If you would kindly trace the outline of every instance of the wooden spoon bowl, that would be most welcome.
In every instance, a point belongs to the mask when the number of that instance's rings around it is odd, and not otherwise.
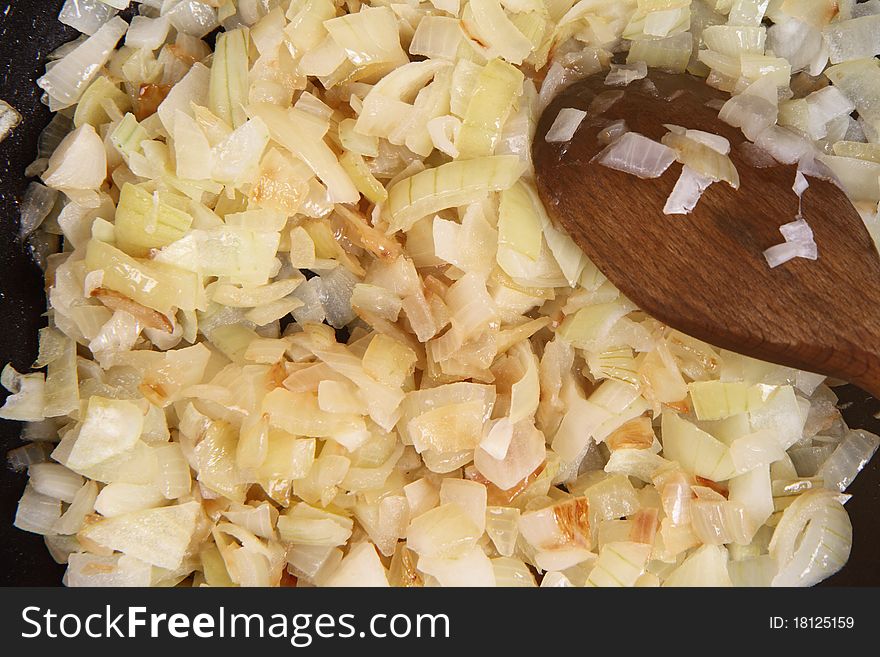
[[[754,167],[742,152],[743,134],[718,119],[718,103],[729,98],[693,76],[651,72],[647,78],[627,85],[622,97],[600,115],[588,112],[596,96],[612,90],[599,75],[570,86],[551,102],[539,121],[532,149],[538,189],[549,215],[564,228],[607,277],[638,306],[662,322],[709,343],[764,360],[849,380],[878,397],[880,384],[880,259],[862,220],[842,190],[826,180],[808,178],[810,186],[803,195],[803,216],[812,228],[819,253],[819,260],[796,259],[771,270],[762,251],[783,241],[778,226],[796,220],[799,199],[793,190],[797,166]],[[731,142],[730,157],[740,174],[739,190],[721,181],[708,186],[691,215],[665,215],[662,210],[683,167],[675,162],[661,177],[645,180],[591,161],[603,148],[596,135],[611,121],[625,119],[628,129],[660,142],[668,123],[721,135]],[[569,106],[589,113],[570,142],[549,143],[543,138],[560,110]]]

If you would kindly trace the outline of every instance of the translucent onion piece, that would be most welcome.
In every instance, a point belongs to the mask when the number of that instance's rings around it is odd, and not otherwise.
[[[720,546],[704,545],[692,553],[674,570],[667,577],[662,586],[667,587],[728,587],[732,585],[728,571],[728,554],[726,549]]]
[[[811,586],[837,572],[848,559],[852,543],[852,526],[847,513],[835,493],[824,491],[808,491],[800,496],[786,509],[775,530],[769,546],[770,556],[776,560],[780,571],[772,580],[772,586]]]
[[[416,174],[390,186],[387,207],[392,220],[391,230],[407,230],[421,217],[434,214],[446,208],[463,205],[484,197],[488,192],[506,189],[516,181],[522,169],[519,159],[515,156],[505,155],[451,162]]]
[[[645,62],[641,61],[633,64],[622,65],[612,64],[611,69],[605,79],[606,86],[626,86],[635,81],[647,77],[647,66]]]
[[[662,139],[663,143],[676,151],[678,160],[692,169],[697,173],[707,177],[714,181],[725,181],[736,190],[739,185],[739,176],[734,165],[728,157],[720,152],[713,146],[709,146],[704,143],[705,137],[700,141],[690,138],[689,134],[681,135],[674,132],[669,132]]]
[[[58,17],[59,21],[76,29],[83,34],[92,35],[102,26],[118,13],[112,6],[100,0],[66,0]]]
[[[572,108],[562,108],[553,123],[546,133],[545,138],[546,142],[567,142],[571,140],[583,120],[586,116],[586,112]]]
[[[777,267],[797,258],[802,258],[814,260],[818,257],[815,245],[811,245],[800,242],[789,242],[785,242],[766,249],[763,253],[768,265],[772,268]]]
[[[174,569],[180,566],[189,543],[196,529],[196,523],[201,510],[197,501],[179,505],[133,512],[113,518],[102,519],[87,525],[81,532],[81,537],[108,548],[116,550],[163,568]]]
[[[128,24],[119,17],[114,17],[97,29],[95,33],[57,63],[42,77],[37,80],[37,84],[52,98],[55,109],[60,109],[74,104],[88,85],[95,77],[110,56],[115,46],[128,29]]]
[[[626,132],[597,155],[594,159],[604,166],[637,176],[641,178],[656,178],[663,174],[666,170],[675,160],[675,152],[670,148],[635,132]]]
[[[514,64],[521,64],[533,49],[533,45],[517,28],[505,13],[499,0],[472,0],[469,5],[473,18],[473,27],[483,43],[485,43],[500,56]]]
[[[35,182],[28,185],[20,210],[19,238],[24,240],[39,227],[52,210],[57,199],[57,191]]]
[[[697,172],[686,165],[682,167],[682,172],[665,204],[663,211],[666,214],[687,214],[693,211],[704,191],[712,184],[713,180]]]
[[[817,476],[822,478],[827,488],[836,488],[843,493],[872,457],[880,445],[880,438],[873,434],[862,430],[857,430],[849,432],[817,472]]]
[[[823,35],[828,46],[830,60],[833,65],[846,61],[870,57],[880,54],[880,40],[876,37],[880,29],[880,15],[868,15],[844,21],[837,21],[825,27],[823,31]]]

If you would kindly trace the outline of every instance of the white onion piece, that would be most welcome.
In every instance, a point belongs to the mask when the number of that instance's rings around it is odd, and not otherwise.
[[[513,435],[513,425],[508,418],[500,418],[489,423],[484,435],[480,442],[480,448],[488,454],[494,459],[501,460],[506,457]]]
[[[545,141],[549,143],[554,143],[567,142],[571,140],[583,120],[586,116],[586,112],[573,108],[562,108],[557,115],[555,120],[545,135]]]
[[[175,28],[180,32],[199,38],[203,37],[212,30],[219,26],[216,9],[197,0],[182,0],[165,14]]]
[[[52,210],[58,197],[58,192],[39,183],[32,182],[28,187],[21,205],[19,235],[20,239],[24,240],[39,227]]]
[[[557,62],[553,62],[548,71],[541,84],[538,99],[538,111],[543,111],[553,98],[578,78],[567,68]]]
[[[117,14],[117,10],[100,0],[66,0],[58,17],[60,22],[73,28],[86,35],[92,35],[102,26]]]
[[[610,86],[626,86],[632,82],[647,77],[647,64],[643,61],[632,64],[619,65],[617,64],[611,64],[611,69],[605,79],[605,85]]]
[[[676,159],[675,151],[662,144],[635,132],[627,132],[599,153],[593,160],[604,166],[643,178],[656,178],[663,174]]]
[[[426,126],[433,145],[437,149],[453,158],[458,158],[459,152],[454,143],[458,136],[461,126],[461,120],[454,116],[450,115],[446,115],[433,118],[427,122]]]
[[[109,58],[115,47],[127,30],[128,24],[119,17],[114,17],[102,26],[90,37],[84,41],[56,64],[43,76],[37,80],[37,85],[47,93],[52,101],[50,108],[60,109],[74,104],[88,85],[98,74]]]
[[[813,243],[813,233],[807,222],[802,218],[792,222],[782,225],[779,229],[786,241],[790,242],[806,244]]]
[[[0,142],[2,142],[21,121],[21,114],[10,105],[4,101],[0,100]]]
[[[820,139],[827,136],[829,124],[837,120],[848,116],[855,108],[854,104],[836,87],[828,86],[809,94],[806,98],[808,117],[806,129],[812,139]]]
[[[685,165],[682,169],[682,172],[665,204],[663,211],[666,214],[688,214],[695,208],[702,194],[708,186],[712,184],[712,179],[702,175]]]
[[[778,112],[776,107],[764,98],[757,95],[747,94],[740,94],[731,98],[722,108],[719,114],[719,118],[733,127],[739,127],[749,140],[755,141],[759,135],[776,123]]]
[[[850,60],[874,57],[880,53],[880,15],[870,15],[843,21],[838,21],[830,24],[824,28],[823,34],[828,47],[831,64],[836,64]]]
[[[768,264],[772,269],[796,258],[800,258],[816,260],[818,256],[815,243],[810,244],[801,242],[790,242],[786,241],[766,249],[763,253]]]
[[[723,155],[728,155],[730,151],[730,142],[723,136],[699,130],[694,130],[688,129],[685,134],[687,138],[707,146],[719,153]]]
[[[614,141],[629,130],[625,121],[621,119],[612,122],[599,131],[597,135],[597,142],[602,145],[607,145]]]
[[[777,23],[770,27],[767,33],[766,48],[778,57],[784,58],[790,62],[793,73],[807,69],[811,75],[820,75],[828,59],[828,49],[821,31],[812,25],[796,18]]]
[[[42,441],[31,442],[12,450],[7,453],[7,462],[10,468],[16,472],[20,472],[33,465],[49,461],[49,455],[54,447],[54,444]]]
[[[826,488],[835,488],[843,492],[851,483],[872,457],[880,445],[880,437],[863,430],[856,430],[849,432],[827,460],[822,465],[817,474],[823,479]]]
[[[802,172],[799,169],[796,174],[795,182],[792,189],[801,198],[803,194],[809,186],[809,184]]]
[[[779,567],[779,571],[772,581],[772,586],[812,586],[838,571],[848,560],[852,543],[852,527],[848,514],[838,499],[838,495],[828,491],[811,490],[798,497],[784,512],[775,530],[769,546],[770,555],[775,559]]]
[[[43,175],[43,179],[47,186],[63,190],[97,190],[106,178],[107,171],[106,154],[103,141],[90,124],[85,124],[69,134],[61,143],[53,154]]]
[[[170,23],[167,17],[151,18],[144,16],[135,16],[132,20],[128,31],[126,35],[125,45],[134,48],[145,48],[151,50],[155,50],[161,47],[165,43],[170,27]]]
[[[776,125],[771,125],[754,139],[755,146],[766,152],[779,162],[785,164],[796,164],[803,158],[813,153],[815,149],[811,142],[790,129]]]
[[[57,463],[40,463],[30,467],[28,473],[30,478],[29,483],[38,493],[69,503],[73,501],[74,496],[84,483],[82,476]]]
[[[35,488],[30,484],[25,487],[24,493],[19,501],[13,526],[25,531],[44,535],[53,533],[53,526],[61,516],[62,510],[60,501],[37,492]]]
[[[496,459],[479,446],[474,454],[474,464],[481,475],[504,491],[512,488],[539,467],[546,457],[545,440],[543,434],[527,421],[516,423],[511,441],[503,459]]]

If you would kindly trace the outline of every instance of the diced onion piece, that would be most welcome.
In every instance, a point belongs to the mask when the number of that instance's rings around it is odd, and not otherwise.
[[[523,74],[513,66],[499,59],[492,59],[482,70],[476,80],[469,103],[462,119],[462,124],[455,141],[455,146],[461,158],[474,158],[492,155],[500,137],[502,128],[507,119],[515,101],[521,92],[524,78]]]
[[[202,513],[199,502],[188,502],[180,505],[137,511],[112,518],[99,519],[86,525],[80,532],[81,537],[111,550],[116,550],[162,568],[174,569],[180,566],[190,542],[196,530],[198,517]]]
[[[768,248],[763,253],[768,264],[771,268],[775,268],[796,258],[801,258],[813,260],[817,259],[817,252],[814,244],[810,245],[802,242],[791,242],[787,241]]]
[[[519,522],[519,530],[524,539],[536,549],[550,550],[568,547],[579,547],[589,549],[591,545],[590,524],[590,506],[586,498],[575,498],[559,502],[548,507],[523,513]]]
[[[745,26],[730,24],[728,25],[710,25],[702,30],[702,38],[706,46],[710,49],[729,56],[735,57],[742,53],[764,54],[764,48],[766,37],[766,28],[755,26]]]
[[[611,69],[605,79],[606,86],[627,86],[632,82],[647,77],[647,66],[644,61],[640,61],[633,64],[619,65],[615,64],[611,64]]]
[[[502,490],[509,490],[513,488],[536,470],[544,461],[546,457],[544,435],[529,422],[519,422],[514,427],[514,432],[504,458],[498,460],[481,448],[477,448],[474,454],[474,464],[481,475]]]
[[[407,230],[420,218],[434,214],[446,208],[464,205],[480,199],[490,192],[507,189],[515,183],[523,169],[518,156],[504,155],[451,162],[432,169],[428,169],[398,182],[391,186],[386,207],[391,217],[390,231]]]
[[[735,467],[728,447],[694,425],[683,419],[673,412],[667,411],[662,415],[662,427],[663,453],[665,458],[679,462],[686,471],[713,481],[725,481],[735,474]]]
[[[72,502],[75,495],[84,484],[82,477],[61,465],[53,463],[39,463],[31,466],[28,471],[29,477],[29,485],[33,487],[36,492],[68,503]]]
[[[58,17],[59,21],[76,29],[83,34],[92,35],[102,26],[118,13],[110,4],[105,3],[101,0],[66,0]]]
[[[828,46],[831,64],[837,64],[851,60],[873,57],[880,54],[880,39],[878,35],[880,31],[880,14],[857,17],[849,20],[832,22],[823,29],[823,35]]]
[[[714,180],[697,172],[686,165],[682,167],[682,172],[665,204],[663,211],[666,214],[687,214],[693,211],[703,193]]]
[[[507,15],[499,0],[472,0],[468,3],[469,11],[472,17],[472,22],[465,19],[465,24],[486,44],[501,57],[510,62],[517,65],[522,63],[533,49],[531,41],[521,32],[517,28]]]
[[[670,37],[659,39],[641,39],[631,42],[630,48],[627,58],[627,64],[633,64],[640,61],[646,63],[648,67],[664,70],[675,73],[683,73],[687,68],[693,49],[693,35],[689,32],[683,32]]]
[[[37,85],[45,91],[52,100],[53,109],[62,109],[76,103],[82,93],[99,72],[111,55],[113,50],[128,28],[128,24],[119,17],[114,17],[97,29],[94,34],[84,41],[56,64],[43,76],[37,80]]]
[[[693,552],[674,570],[667,577],[661,586],[668,587],[728,587],[732,585],[728,571],[728,553],[724,547],[711,545],[704,545]]]
[[[164,44],[170,29],[170,23],[167,17],[151,18],[139,15],[133,17],[125,40],[125,45],[135,48],[145,48],[149,50],[156,50]]]
[[[769,546],[770,555],[777,561],[779,571],[772,581],[772,586],[811,586],[837,572],[847,562],[852,544],[852,526],[847,513],[835,493],[817,490],[804,493],[786,508],[775,530]]]
[[[55,150],[43,175],[43,181],[50,187],[62,190],[96,190],[101,186],[107,176],[107,161],[103,142],[91,125],[85,124],[69,134]]]
[[[95,396],[90,398],[83,423],[72,449],[65,460],[65,465],[74,471],[86,469],[126,452],[138,442],[143,426],[143,415],[137,405],[129,401],[108,399]]]
[[[474,546],[481,532],[464,510],[457,504],[447,503],[425,512],[411,521],[407,530],[407,546],[423,557],[453,558],[464,554]]]
[[[834,451],[822,465],[816,475],[824,480],[826,488],[835,488],[843,492],[851,483],[872,457],[880,445],[880,437],[863,430],[855,430],[848,433]]]
[[[703,143],[692,139],[688,136],[669,132],[662,139],[662,143],[676,151],[678,161],[694,170],[698,174],[705,176],[713,181],[725,181],[736,190],[739,186],[739,176],[731,159],[714,148]]]
[[[418,566],[421,571],[436,578],[440,586],[453,587],[474,586],[479,587],[496,586],[496,580],[492,562],[487,556],[483,550],[478,547],[472,547],[463,553],[452,557],[420,556]]]
[[[603,587],[632,587],[644,572],[651,553],[651,546],[647,544],[621,541],[606,544],[600,549],[598,559],[586,581],[586,586]]]
[[[272,138],[278,141],[309,166],[327,187],[332,201],[340,203],[352,203],[357,201],[360,196],[358,191],[332,151],[321,138],[316,138],[311,132],[301,110],[292,109],[286,110],[276,106],[263,103],[251,107],[254,115],[260,117],[268,127]]]
[[[21,530],[44,535],[54,534],[54,525],[62,515],[61,501],[37,492],[33,486],[28,485],[19,501],[14,522],[14,526]]]
[[[545,141],[552,143],[555,142],[567,142],[571,140],[583,120],[586,116],[586,112],[573,108],[564,108],[559,111],[555,120],[545,135]]]
[[[597,155],[594,159],[604,166],[637,176],[641,178],[656,178],[663,174],[676,158],[675,151],[664,145],[635,132],[626,132]]]

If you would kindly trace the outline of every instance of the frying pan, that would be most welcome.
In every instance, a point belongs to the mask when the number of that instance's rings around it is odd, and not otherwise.
[[[47,108],[40,103],[40,93],[34,82],[43,73],[47,54],[63,43],[76,37],[78,32],[56,21],[64,0],[0,0],[0,97],[18,110],[23,118],[22,122],[0,146],[0,366],[10,361],[18,371],[26,371],[35,359],[38,345],[37,330],[45,325],[45,301],[41,272],[17,239],[19,206],[28,183],[23,171],[35,157],[38,135],[52,117]],[[40,536],[19,531],[12,524],[17,504],[27,477],[5,467],[5,452],[21,444],[19,422],[0,421],[0,481],[0,586],[51,586],[60,584],[64,568],[51,559]],[[879,456],[860,475],[850,489],[854,497],[846,504],[854,526],[854,544],[849,563],[841,572],[826,581],[825,585],[880,586],[880,559],[876,547],[880,541],[880,460]],[[873,416],[880,411],[880,402],[853,386],[843,386],[836,389],[845,419],[850,426],[880,433],[880,421]]]

